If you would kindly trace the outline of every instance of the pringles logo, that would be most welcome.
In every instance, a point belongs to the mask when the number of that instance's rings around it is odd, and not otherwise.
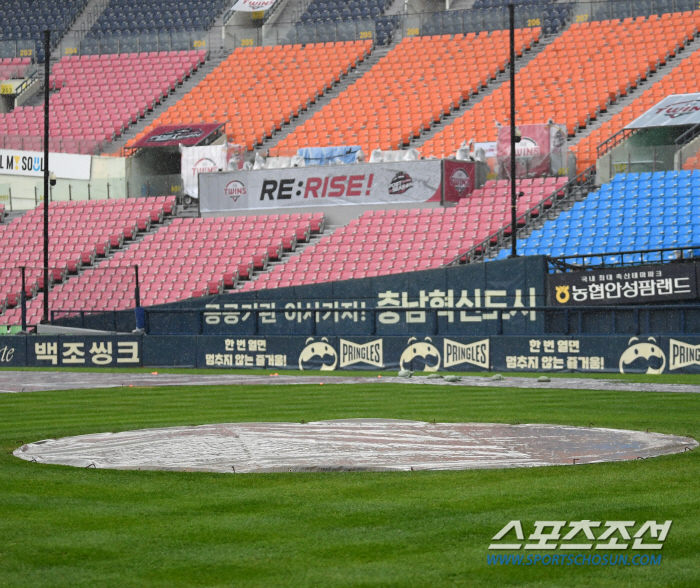
[[[340,368],[345,367],[361,363],[365,363],[380,368],[384,367],[383,356],[383,340],[381,339],[361,344],[356,343],[342,339],[340,339]]]

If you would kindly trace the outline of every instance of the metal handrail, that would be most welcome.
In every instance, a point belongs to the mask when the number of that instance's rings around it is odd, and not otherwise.
[[[694,256],[693,252],[700,251],[700,247],[686,246],[688,247],[677,247],[640,250],[623,251],[611,253],[599,253],[568,255],[568,256],[547,257],[547,265],[564,272],[568,270],[597,269],[645,265],[660,265],[666,263],[685,263],[698,261],[699,257]],[[680,256],[674,260],[654,259],[650,259],[644,260],[644,256],[658,253],[662,254],[667,252],[680,252]],[[580,259],[586,259],[589,258],[602,258],[603,262],[599,264],[575,264],[569,263],[565,260]],[[624,263],[624,256],[639,256],[640,262],[633,261],[627,264]],[[619,257],[623,260],[619,263],[605,263],[604,258]],[[684,255],[684,252],[690,252],[689,256]]]
[[[639,129],[622,129],[608,138],[597,146],[597,157],[599,158],[617,146],[632,135],[636,133]]]
[[[567,199],[557,199],[557,194],[563,191],[567,194],[573,188],[579,189],[592,183],[592,179],[595,175],[595,166],[591,166],[582,172],[561,187],[555,189],[553,193],[545,197],[536,205],[524,213],[517,217],[516,222],[525,220],[525,226],[520,230],[528,228],[528,221],[532,219],[532,213],[536,211],[538,220],[544,214],[545,210],[551,210],[557,202],[562,202]],[[443,266],[448,266],[460,264],[462,259],[467,263],[474,260],[477,249],[485,253],[490,250],[490,242],[495,239],[500,242],[503,235],[510,225],[500,229],[479,243],[473,246],[467,251],[459,255],[454,259]],[[551,203],[551,206],[545,208],[546,203]]]
[[[700,135],[700,123],[698,123],[690,128],[677,138],[674,141],[676,145],[683,145],[689,142],[699,135]]]
[[[28,89],[30,85],[32,85],[38,78],[38,70],[35,69],[16,89],[15,94],[15,98],[19,97],[22,93]]]

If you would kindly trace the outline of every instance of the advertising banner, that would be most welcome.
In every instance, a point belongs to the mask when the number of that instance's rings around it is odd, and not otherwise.
[[[5,150],[0,150],[0,175],[44,177],[44,154],[40,152]],[[51,171],[60,179],[91,180],[91,168],[92,156],[84,155],[57,153],[49,153],[49,166]]]
[[[523,336],[427,336],[417,333],[410,335],[331,336],[278,336],[256,335],[228,336],[6,336],[0,347],[0,367],[137,367],[141,366],[249,369],[290,369],[304,371],[397,371],[404,368],[418,373],[495,371],[512,372],[658,374],[671,373],[700,374],[700,335],[650,336],[559,336],[546,334]]]
[[[199,185],[198,178],[200,173],[209,173],[228,169],[228,152],[227,145],[218,145],[187,147],[181,147],[181,173],[184,193],[194,198],[200,197],[198,191]]]
[[[188,146],[195,146],[222,127],[222,123],[195,123],[186,125],[179,124],[158,126],[134,144],[133,148],[164,147],[175,147],[179,145]]]
[[[472,162],[459,161],[453,160],[444,160],[444,200],[447,202],[456,202],[463,198],[468,197],[475,190],[476,176],[476,164]]]
[[[224,173],[204,173],[199,176],[201,200],[200,211],[210,213],[254,210],[278,211],[282,208],[403,203],[420,203],[441,200],[442,161],[402,162],[378,164],[363,164],[247,171]]]
[[[520,142],[516,144],[516,178],[531,178],[557,174],[565,175],[569,172],[567,167],[566,134],[558,124],[529,124],[516,127],[521,131],[522,137]],[[510,126],[501,126],[498,133],[497,148],[497,155],[499,170],[499,178],[504,179],[510,177]]]
[[[277,0],[238,0],[229,10],[245,12],[255,12],[268,10]]]
[[[625,127],[627,129],[634,129],[649,128],[667,126],[676,126],[695,125],[700,123],[700,93],[694,93],[692,94],[680,94],[667,96],[653,107]]]
[[[142,363],[142,336],[62,336],[32,336],[26,338],[26,362],[28,367],[50,367],[54,366],[77,367],[140,367]],[[8,337],[7,342],[16,339]]]
[[[456,371],[483,371],[489,369],[489,339],[426,337],[374,337],[328,337],[249,337],[243,338],[197,337],[197,366],[204,368],[266,368],[297,369],[303,371],[314,371],[406,369],[417,372]]]
[[[177,303],[152,310],[146,309],[150,335],[187,334],[228,335],[301,335],[342,336],[351,335],[460,336],[478,336],[498,334],[539,334],[544,332],[544,314],[527,308],[545,306],[545,261],[541,255],[483,263],[369,278],[296,287],[222,294],[200,302],[198,307]],[[189,304],[197,304],[194,298]]]
[[[700,373],[700,336],[684,336],[668,337],[640,336],[578,337],[545,335],[531,336],[452,337],[448,336],[376,336],[363,337],[319,336],[242,336],[238,337],[208,336],[181,337],[177,336],[147,337],[143,339],[145,366],[176,366],[221,369],[287,369],[303,371],[387,371],[410,370],[417,373],[497,371],[515,373],[610,373],[633,374]]]
[[[547,278],[547,297],[549,306],[562,307],[631,304],[640,304],[689,300],[695,300],[698,296],[696,276],[696,264],[692,263],[673,264],[619,268],[549,274]]]

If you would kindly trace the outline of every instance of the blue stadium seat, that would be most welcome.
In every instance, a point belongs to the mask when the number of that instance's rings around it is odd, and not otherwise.
[[[88,33],[88,38],[104,38],[112,36],[139,35],[143,34],[188,32],[209,29],[220,14],[230,6],[230,0],[199,0],[189,5],[179,0],[111,0],[106,9]]]
[[[698,246],[700,255],[700,225],[696,222],[700,215],[700,176],[695,170],[618,175],[609,183],[602,186],[598,192],[591,193],[584,202],[577,202],[572,209],[563,213],[555,221],[550,221],[521,242],[520,248],[524,252],[536,251],[540,254],[553,255],[593,255],[587,261],[613,263],[616,252]],[[644,255],[644,261],[674,259],[673,255]]]

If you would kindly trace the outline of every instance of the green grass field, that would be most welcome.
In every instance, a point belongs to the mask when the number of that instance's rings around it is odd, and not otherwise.
[[[334,418],[375,417],[454,422],[546,423],[648,430],[700,437],[700,394],[623,393],[409,385],[363,385],[136,388],[0,395],[0,586],[92,587],[253,586],[286,587],[493,586],[580,587],[699,586],[700,578],[700,450],[672,456],[623,463],[526,469],[449,472],[220,475],[216,474],[95,470],[33,464],[10,455],[21,444],[47,438],[150,427],[248,421],[309,421]],[[528,534],[536,520],[674,520],[659,566],[647,567],[487,566],[487,548],[493,535],[512,519],[520,519]],[[698,384],[697,377],[658,380]]]

